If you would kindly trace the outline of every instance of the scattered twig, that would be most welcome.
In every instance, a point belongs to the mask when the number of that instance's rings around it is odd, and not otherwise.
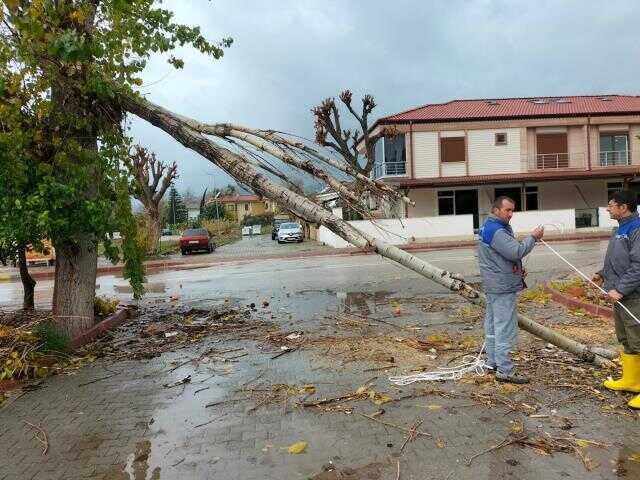
[[[212,423],[218,419],[213,419],[209,421],[198,425],[194,426],[194,428],[198,428]]]
[[[47,434],[45,430],[39,425],[35,425],[25,420],[22,421],[29,426],[34,432],[34,437],[42,446],[42,454],[43,456],[47,454],[49,447],[49,442]]]
[[[230,399],[216,402],[210,403],[205,405],[205,408],[207,408],[224,404],[228,403],[232,403],[237,401],[246,400],[246,398],[236,398],[234,399]]]
[[[413,434],[417,436],[420,435],[422,436],[431,437],[431,434],[417,430],[413,431],[409,429],[384,421],[363,413],[355,412],[359,415],[373,421],[384,425],[390,427],[395,428],[409,434]]]
[[[399,480],[400,478],[400,462],[401,461],[397,460],[397,471],[396,480]]]
[[[270,358],[273,359],[271,360],[276,359],[288,353],[290,353],[298,350],[299,347],[296,347],[292,348],[288,348]]]
[[[185,457],[184,457],[176,463],[171,465],[171,467],[175,467],[179,465],[185,461]]]
[[[417,432],[417,428],[421,425],[423,421],[421,419],[417,419],[414,423],[409,430],[409,432],[404,442],[401,447],[400,452],[401,453],[402,453],[405,447],[409,442],[414,441],[417,435],[416,432]]]
[[[176,386],[183,385],[191,382],[191,375],[189,375],[178,381],[170,383],[167,383],[163,384],[163,387],[168,388],[172,388]]]
[[[516,438],[508,439],[508,438],[504,440],[499,444],[476,454],[466,461],[466,466],[470,466],[473,461],[477,458],[483,455],[500,449],[518,442],[524,441],[527,437],[527,435],[522,435]]]
[[[206,387],[199,389],[194,392],[194,396],[198,393],[202,391],[206,390],[210,388],[210,386]]]
[[[78,387],[82,387],[85,386],[105,380],[113,377],[119,374],[121,372],[116,372],[118,373],[113,373],[113,374],[102,377],[83,383],[78,385]]]

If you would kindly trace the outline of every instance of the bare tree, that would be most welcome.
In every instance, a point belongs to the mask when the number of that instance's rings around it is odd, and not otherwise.
[[[353,181],[374,194],[407,203],[412,202],[393,188],[371,179],[355,170],[349,165],[345,165],[298,141],[273,132],[246,128],[227,124],[209,125],[178,115],[139,97],[123,97],[122,102],[125,109],[165,131],[186,147],[197,152],[225,171],[239,182],[252,188],[255,192],[278,202],[301,218],[323,225],[358,248],[371,250],[459,294],[469,301],[480,306],[485,306],[484,296],[469,285],[458,275],[443,270],[373,236],[357,229],[306,197],[276,183],[260,170],[260,162],[248,162],[245,157],[219,144],[219,140],[234,144],[241,141],[260,152],[268,154],[330,185],[349,204],[358,205],[353,196],[353,191],[327,173],[319,164],[350,173]],[[614,352],[585,345],[569,338],[523,315],[518,315],[519,323],[523,329],[584,359],[602,365],[615,356]],[[214,136],[218,142],[212,140],[209,136]]]
[[[143,204],[147,220],[147,234],[148,238],[147,249],[147,254],[156,254],[159,248],[160,228],[160,203],[165,193],[177,176],[177,166],[175,162],[170,165],[166,165],[157,159],[154,153],[142,147],[137,144],[130,155],[130,169],[135,180],[134,197]]]
[[[319,105],[312,109],[315,119],[315,140],[320,145],[331,148],[336,152],[357,172],[368,176],[374,165],[375,160],[374,155],[375,143],[381,135],[371,135],[368,122],[370,114],[376,106],[374,96],[367,94],[362,99],[362,107],[359,113],[352,107],[352,91],[345,90],[338,95],[340,100],[357,122],[360,130],[343,129],[341,122],[339,109],[334,98],[327,98]],[[363,162],[358,147],[361,142],[364,147],[365,157]]]

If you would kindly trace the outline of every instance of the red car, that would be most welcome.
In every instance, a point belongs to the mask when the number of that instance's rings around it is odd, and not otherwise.
[[[189,229],[185,230],[179,240],[181,253],[184,255],[194,251],[205,251],[209,254],[215,250],[216,246],[212,239],[211,239],[207,230],[203,228],[198,228],[196,229]]]

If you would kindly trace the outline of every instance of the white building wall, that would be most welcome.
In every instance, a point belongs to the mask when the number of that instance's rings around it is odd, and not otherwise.
[[[424,217],[399,220],[395,219],[378,220],[374,223],[370,221],[352,221],[348,222],[358,230],[381,239],[390,244],[399,245],[441,238],[473,239],[473,215],[459,215],[455,216]],[[318,241],[335,248],[341,248],[353,246],[323,226],[318,230]]]
[[[515,212],[510,222],[511,227],[515,233],[526,233],[530,232],[539,225],[546,225],[546,233],[554,234],[571,232],[575,231],[575,209],[559,209],[557,210]]]
[[[409,218],[422,217],[428,217],[437,215],[437,207],[436,190],[434,189],[422,188],[424,189],[413,189],[409,191],[409,198],[414,201],[417,205],[407,207]]]
[[[438,133],[434,132],[414,132],[414,139],[415,175],[417,178],[426,177],[439,177],[439,142]]]
[[[447,162],[442,164],[442,177],[457,176],[466,176],[466,162]]]
[[[516,128],[484,130],[469,130],[467,141],[468,149],[469,175],[482,175],[512,173],[521,173],[520,129]],[[507,133],[507,145],[495,145],[495,133]]]

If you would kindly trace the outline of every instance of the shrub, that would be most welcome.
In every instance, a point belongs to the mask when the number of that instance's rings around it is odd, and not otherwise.
[[[35,326],[32,333],[41,340],[42,344],[39,349],[41,352],[66,352],[69,348],[69,339],[58,331],[52,321],[44,321]]]
[[[257,224],[264,226],[271,225],[274,217],[273,213],[264,213],[266,214],[253,215],[249,215],[245,217],[242,221],[242,226],[259,225]]]

